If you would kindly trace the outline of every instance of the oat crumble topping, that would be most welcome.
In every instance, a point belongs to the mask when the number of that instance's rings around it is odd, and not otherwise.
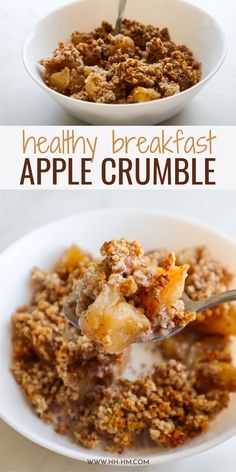
[[[44,81],[52,89],[67,96],[80,100],[101,103],[121,104],[130,103],[136,103],[157,100],[179,93],[197,84],[201,78],[201,64],[195,60],[193,54],[186,45],[176,45],[171,39],[168,28],[160,29],[150,25],[145,25],[135,21],[125,19],[122,24],[121,33],[115,36],[113,27],[108,23],[103,21],[100,27],[89,33],[74,32],[71,36],[70,43],[66,44],[60,42],[51,57],[40,61],[44,68]]]
[[[32,298],[28,305],[19,307],[13,315],[13,352],[12,371],[36,414],[43,420],[52,424],[57,432],[69,437],[80,446],[92,448],[99,444],[112,452],[121,453],[125,448],[138,447],[148,439],[150,446],[176,447],[208,429],[210,423],[218,413],[228,406],[231,392],[236,391],[236,369],[233,365],[229,335],[236,333],[229,332],[228,321],[235,318],[235,308],[234,304],[224,305],[205,314],[178,335],[155,346],[162,353],[163,363],[133,381],[126,379],[121,375],[129,356],[128,348],[119,354],[109,354],[98,344],[81,334],[67,322],[63,314],[63,303],[73,287],[83,280],[92,262],[97,264],[90,255],[74,246],[67,250],[51,272],[35,268],[32,273],[34,288]],[[231,273],[214,259],[206,248],[193,248],[177,253],[177,264],[190,264],[190,269],[186,284],[190,296],[196,300],[205,294],[210,295],[220,290],[230,288],[232,281]],[[143,258],[154,268],[164,265],[168,269],[173,262],[173,254],[168,260],[164,249],[143,254],[136,242],[129,245],[110,242],[103,246],[102,252],[106,262],[106,271],[112,268],[118,278],[122,272],[127,271],[127,281],[123,292],[132,294],[136,287],[130,279]],[[91,284],[86,295],[93,296],[95,285]],[[101,276],[101,286],[105,283]]]

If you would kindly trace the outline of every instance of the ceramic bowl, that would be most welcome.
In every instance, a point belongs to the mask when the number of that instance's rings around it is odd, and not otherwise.
[[[139,240],[145,250],[166,246],[171,250],[177,251],[188,246],[205,244],[209,247],[213,254],[232,270],[236,268],[236,242],[228,237],[202,224],[173,215],[146,209],[119,209],[115,208],[78,214],[51,223],[36,230],[17,241],[0,255],[0,283],[2,287],[0,301],[0,363],[1,371],[0,394],[0,415],[6,422],[24,436],[40,445],[63,455],[76,459],[86,461],[90,460],[116,458],[116,456],[97,448],[93,450],[88,450],[74,444],[67,438],[56,434],[51,426],[44,423],[36,417],[10,372],[11,356],[11,316],[17,306],[28,302],[31,292],[29,284],[29,275],[33,266],[49,269],[56,261],[64,249],[72,243],[76,243],[92,252],[97,254],[102,243],[106,240],[123,237]],[[135,451],[127,451],[116,459],[121,459],[149,460],[150,464],[168,463],[197,454],[221,443],[236,434],[235,416],[236,412],[236,395],[233,395],[229,407],[222,412],[211,424],[209,431],[191,440],[183,446],[172,450],[154,448]],[[135,345],[133,358],[135,363],[134,368],[143,362],[145,350],[142,345]]]
[[[179,44],[185,44],[193,51],[196,58],[202,63],[203,75],[199,83],[186,91],[164,99],[144,103],[119,105],[91,103],[70,98],[54,91],[45,85],[42,77],[43,71],[37,62],[42,58],[49,57],[59,41],[68,42],[73,31],[77,30],[86,32],[92,30],[100,24],[103,19],[115,24],[118,0],[81,0],[63,7],[53,12],[39,22],[25,43],[23,54],[24,64],[31,77],[57,102],[73,115],[83,121],[91,124],[102,125],[147,125],[156,124],[168,119],[180,111],[194,98],[216,73],[222,64],[226,54],[226,43],[224,34],[218,24],[209,14],[190,3],[182,0],[129,0],[127,6],[126,17],[140,21],[146,24],[150,23],[162,27],[168,27],[174,41]]]

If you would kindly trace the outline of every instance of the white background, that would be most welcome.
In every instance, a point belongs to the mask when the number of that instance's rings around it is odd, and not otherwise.
[[[92,208],[112,206],[134,206],[151,207],[171,211],[198,219],[214,226],[236,238],[235,198],[236,193],[232,191],[202,192],[177,191],[147,192],[142,191],[130,192],[117,192],[35,191],[12,192],[0,191],[0,251],[19,237],[41,224],[65,215]],[[37,124],[41,125],[52,124],[77,124],[75,120],[63,111],[29,78],[23,68],[21,57],[21,49],[24,40],[36,22],[49,11],[67,2],[62,0],[39,1],[25,0],[0,0],[1,41],[0,62],[0,124]],[[235,92],[236,60],[232,47],[223,68],[206,88],[185,111],[175,118],[169,123],[180,125],[226,125],[235,124],[236,96]],[[63,457],[35,445],[22,437],[0,421],[0,472],[52,472],[103,471],[104,467],[89,466]],[[236,470],[236,438],[208,452],[173,465],[147,468],[144,469],[151,472],[232,472]],[[235,0],[193,0],[197,4],[202,5],[218,19],[226,29],[230,45],[236,47],[236,31],[235,27],[236,5]],[[107,466],[105,470],[111,471],[119,469]]]

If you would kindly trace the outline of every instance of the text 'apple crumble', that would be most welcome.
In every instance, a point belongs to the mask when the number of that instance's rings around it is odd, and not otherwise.
[[[122,372],[132,356],[132,347],[118,353],[108,353],[101,344],[80,333],[67,322],[63,313],[63,305],[73,288],[84,282],[93,266],[94,270],[95,290],[97,290],[97,267],[105,261],[108,273],[111,267],[121,268],[124,261],[120,251],[117,259],[116,244],[107,243],[102,248],[103,258],[99,263],[89,254],[73,246],[66,251],[50,273],[35,267],[32,272],[33,294],[29,304],[18,308],[13,316],[13,353],[12,372],[27,397],[34,412],[44,421],[53,425],[57,432],[67,436],[77,444],[86,448],[93,448],[99,445],[108,450],[120,453],[127,448],[134,448],[144,444],[154,447],[176,447],[206,431],[213,420],[229,404],[231,392],[236,392],[236,369],[233,364],[231,350],[231,337],[236,335],[236,309],[233,303],[222,305],[203,313],[178,335],[153,346],[153,357],[162,355],[162,361],[133,380],[126,378]],[[233,277],[231,273],[212,257],[206,248],[199,247],[184,250],[176,254],[176,267],[189,266],[188,273],[185,283],[185,291],[194,301],[231,288]],[[161,270],[170,259],[169,252],[162,249],[142,255],[149,267]],[[133,271],[117,284],[125,297],[132,291],[137,281]],[[100,280],[100,294],[104,289],[103,275]],[[137,247],[133,242],[132,249],[138,258]],[[92,277],[88,284],[90,301]],[[164,270],[172,270],[168,265]]]
[[[197,84],[201,78],[201,64],[197,61],[189,48],[185,45],[177,45],[173,41],[167,28],[161,29],[151,25],[145,25],[136,21],[125,19],[122,24],[120,35],[114,35],[114,30],[111,24],[103,21],[100,27],[89,33],[73,32],[68,44],[60,42],[51,57],[40,61],[44,69],[44,80],[47,86],[60,93],[78,100],[107,104],[121,104],[146,102],[169,97],[184,91]]]

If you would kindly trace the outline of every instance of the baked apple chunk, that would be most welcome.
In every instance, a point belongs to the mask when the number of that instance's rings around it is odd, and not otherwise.
[[[101,249],[102,258],[90,264],[83,275],[74,286],[74,290],[77,300],[76,312],[79,318],[79,323],[82,333],[87,335],[89,339],[99,342],[107,352],[112,353],[120,352],[129,345],[152,334],[161,335],[167,334],[174,326],[183,326],[194,319],[197,314],[185,312],[184,304],[181,299],[189,265],[175,266],[175,255],[171,252],[164,260],[160,266],[153,266],[149,261],[140,245],[135,241],[129,241],[122,238],[118,240],[114,240],[104,243]]]
[[[110,353],[120,352],[134,342],[144,333],[151,332],[151,324],[147,317],[140,311],[132,305],[126,302],[125,299],[117,288],[106,285],[93,303],[89,307],[85,315],[81,317],[80,326],[81,330],[90,338],[94,339],[104,346],[105,350]]]

